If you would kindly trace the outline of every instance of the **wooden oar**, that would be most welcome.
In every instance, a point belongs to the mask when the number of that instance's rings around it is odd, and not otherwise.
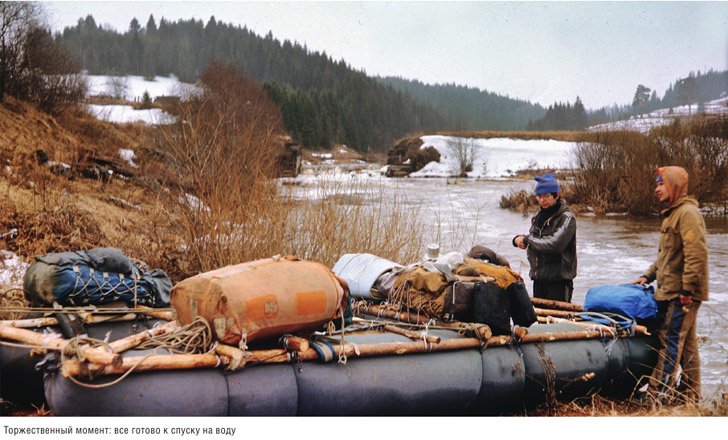
[[[71,341],[65,339],[43,335],[32,331],[13,327],[6,325],[0,325],[0,337],[44,348],[61,349],[65,348]],[[122,362],[121,356],[117,353],[113,353],[97,348],[87,346],[82,348],[83,355],[90,361],[96,364],[119,366]]]

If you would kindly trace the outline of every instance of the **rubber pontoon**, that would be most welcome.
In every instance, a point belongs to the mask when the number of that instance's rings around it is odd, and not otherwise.
[[[628,396],[642,375],[648,374],[654,361],[654,351],[649,346],[650,338],[643,336],[616,338],[606,337],[597,339],[527,343],[439,352],[368,357],[349,356],[345,364],[312,362],[250,365],[231,373],[217,368],[141,372],[128,375],[115,385],[102,388],[87,388],[64,377],[47,361],[43,378],[33,368],[40,358],[28,356],[28,350],[2,346],[2,397],[14,401],[45,399],[51,412],[58,416],[192,416],[395,415],[485,415],[504,414],[537,405],[552,396],[563,401],[597,392],[618,396]],[[386,342],[412,342],[409,338],[395,334],[368,331],[345,334],[347,344],[366,344]],[[101,337],[111,329],[112,340],[129,333],[129,323],[108,323],[89,327],[90,337]],[[528,329],[529,334],[584,330],[575,324],[535,324]],[[464,337],[451,330],[430,330],[429,334],[439,336],[444,340]],[[94,378],[93,385],[117,380],[117,375]],[[141,351],[127,350],[123,356],[139,356]],[[37,392],[43,383],[42,396]]]

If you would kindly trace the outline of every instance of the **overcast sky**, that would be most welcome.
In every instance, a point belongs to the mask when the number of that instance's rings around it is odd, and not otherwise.
[[[588,108],[631,103],[638,83],[653,88],[661,98],[669,84],[693,71],[728,70],[728,2],[343,2],[339,1],[313,2],[168,1],[164,2],[104,1],[100,2],[44,2],[49,24],[55,31],[74,24],[89,13],[99,25],[126,31],[132,18],[136,17],[143,27],[152,13],[158,25],[162,17],[170,21],[194,18],[207,22],[212,15],[219,21],[244,26],[260,35],[271,32],[276,39],[296,41],[315,51],[324,52],[372,75],[403,77],[429,83],[453,83],[470,86],[548,106],[556,102],[573,102],[578,95]]]

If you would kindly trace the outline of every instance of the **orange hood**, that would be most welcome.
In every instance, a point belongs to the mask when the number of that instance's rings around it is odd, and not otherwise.
[[[667,167],[658,168],[658,175],[661,176],[668,190],[669,196],[667,203],[668,206],[672,205],[679,198],[687,194],[688,186],[688,173],[682,167],[674,166],[665,166]]]

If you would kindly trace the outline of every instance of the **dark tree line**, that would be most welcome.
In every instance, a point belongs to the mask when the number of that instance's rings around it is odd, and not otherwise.
[[[580,98],[578,96],[573,105],[570,103],[556,103],[548,108],[544,117],[535,121],[530,121],[527,126],[527,130],[535,130],[539,131],[550,130],[582,130],[586,128],[588,123],[588,118],[586,110]]]
[[[514,99],[476,88],[452,84],[427,85],[417,81],[393,77],[377,78],[382,83],[391,85],[398,89],[405,91],[418,100],[432,105],[443,114],[449,127],[466,130],[516,130],[523,129],[529,121],[542,118],[547,112],[542,106],[525,101]]]

